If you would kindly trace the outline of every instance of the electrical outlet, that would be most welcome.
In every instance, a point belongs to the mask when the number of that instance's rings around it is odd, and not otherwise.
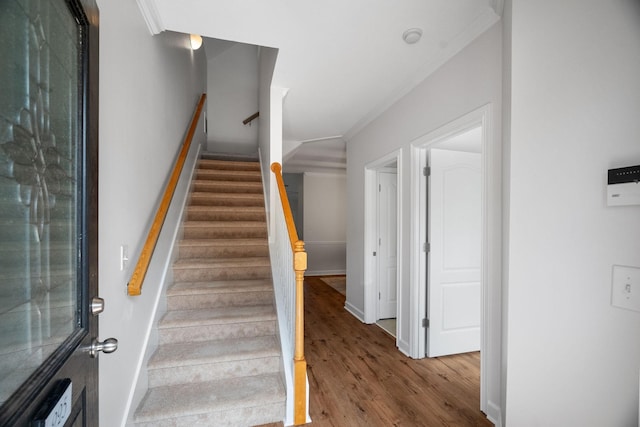
[[[128,245],[121,245],[120,248],[120,271],[124,271],[128,263],[129,259],[128,249]]]
[[[611,305],[617,307],[640,312],[640,268],[613,265]]]

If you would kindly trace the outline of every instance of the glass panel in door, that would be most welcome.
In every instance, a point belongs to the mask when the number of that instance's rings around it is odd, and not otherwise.
[[[25,381],[82,323],[78,303],[81,299],[80,273],[79,206],[78,194],[81,183],[79,175],[80,126],[79,27],[65,0],[1,0],[0,5],[0,179],[0,405],[8,399]]]

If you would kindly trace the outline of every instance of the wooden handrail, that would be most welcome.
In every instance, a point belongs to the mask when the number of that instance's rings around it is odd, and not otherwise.
[[[294,355],[294,425],[301,425],[306,423],[306,399],[307,395],[306,384],[306,362],[304,354],[304,295],[303,291],[304,275],[307,268],[307,254],[304,248],[304,242],[299,240],[290,207],[282,175],[282,168],[279,163],[275,162],[270,166],[275,176],[287,226],[288,234],[294,257],[293,267],[295,272],[296,289],[295,306],[295,332]]]
[[[140,295],[143,282],[150,264],[151,258],[157,244],[160,232],[166,218],[167,212],[185,162],[206,98],[206,94],[202,94],[196,108],[188,131],[177,159],[171,175],[164,192],[162,199],[155,216],[139,258],[127,287],[128,296],[136,296]]]
[[[259,117],[259,112],[257,112],[255,113],[243,120],[243,124],[246,125],[250,123],[254,120]]]

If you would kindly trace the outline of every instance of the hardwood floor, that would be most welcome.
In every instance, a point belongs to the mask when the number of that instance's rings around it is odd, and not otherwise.
[[[330,426],[340,427],[351,426],[492,426],[479,409],[479,352],[431,359],[413,360],[400,353],[395,346],[394,339],[377,326],[362,324],[344,309],[345,297],[317,278],[305,278],[305,349],[310,387],[310,414],[313,427]]]

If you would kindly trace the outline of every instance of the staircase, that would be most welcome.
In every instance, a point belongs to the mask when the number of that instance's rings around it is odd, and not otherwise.
[[[167,312],[158,324],[159,346],[147,364],[149,388],[134,416],[135,425],[141,427],[184,426],[249,426],[283,421],[285,408],[285,391],[281,374],[281,358],[279,342],[276,333],[276,314],[274,306],[261,176],[259,163],[217,160],[202,158],[199,164],[189,204],[186,210],[183,236],[178,245],[178,257],[173,266],[174,283],[167,291]]]

